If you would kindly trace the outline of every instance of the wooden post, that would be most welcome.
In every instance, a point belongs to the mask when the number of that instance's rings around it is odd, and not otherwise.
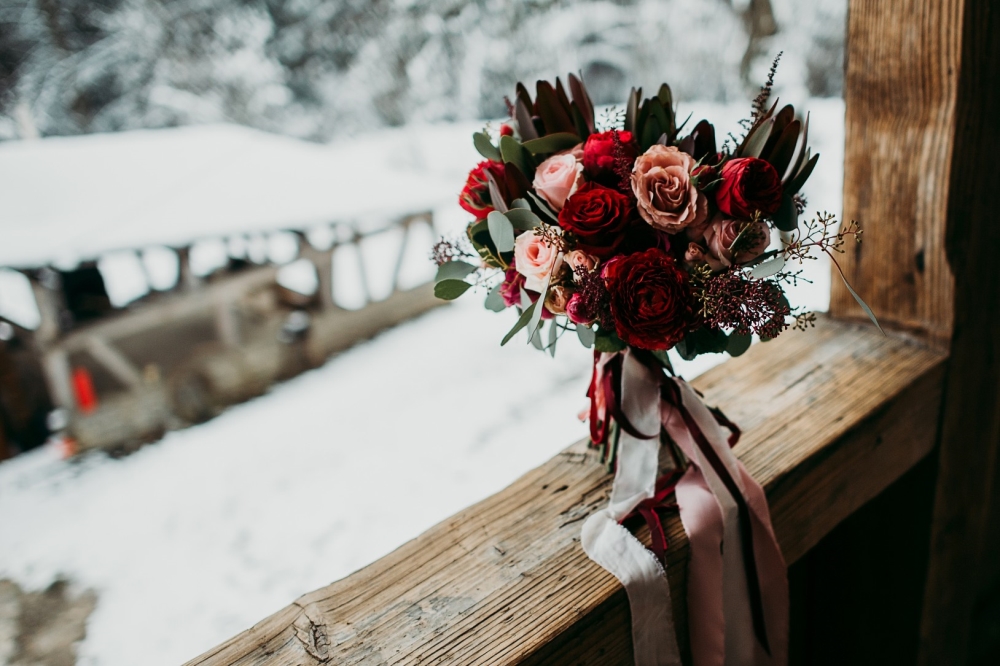
[[[997,486],[1000,443],[1000,281],[996,257],[1000,242],[996,200],[1000,193],[1000,170],[996,166],[1000,145],[1000,5],[990,0],[968,0],[957,4],[962,19],[949,33],[950,40],[960,48],[954,125],[951,133],[952,157],[948,185],[946,249],[955,281],[955,309],[949,368],[946,380],[940,438],[939,476],[935,500],[930,564],[924,602],[920,660],[922,666],[951,663],[964,664],[983,655],[970,653],[970,645],[983,642],[970,628],[979,625],[974,611],[1000,582],[1000,551],[998,547],[1000,490]]]
[[[851,0],[848,24],[844,217],[858,219],[866,229],[863,244],[850,249],[840,262],[851,281],[887,327],[910,331],[930,344],[951,350],[940,424],[938,473],[920,639],[920,665],[962,664],[968,661],[973,610],[987,587],[1000,583],[1000,553],[983,550],[1000,545],[1000,528],[989,526],[999,520],[1000,500],[994,486],[1000,441],[1000,281],[994,265],[1000,236],[995,200],[1000,193],[1000,171],[994,164],[1000,152],[1000,39],[1000,6],[989,0]],[[835,275],[830,311],[837,316],[858,317],[862,314]]]

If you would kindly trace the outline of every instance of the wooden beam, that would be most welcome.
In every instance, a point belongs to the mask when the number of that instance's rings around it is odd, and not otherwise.
[[[972,653],[972,645],[984,645],[995,657],[1000,648],[996,636],[977,636],[972,627],[984,625],[974,615],[1000,584],[1000,475],[1000,281],[996,257],[1000,242],[996,200],[1000,190],[1000,172],[995,163],[1000,150],[1000,4],[986,0],[945,3],[950,12],[947,24],[935,27],[961,56],[953,77],[957,86],[953,125],[944,134],[951,144],[951,161],[942,177],[942,186],[947,187],[947,253],[956,284],[953,336],[944,399],[938,481],[934,507],[929,570],[925,593],[919,664],[926,666],[942,664],[988,663],[984,655]]]
[[[453,516],[384,558],[342,580],[310,594],[192,662],[188,666],[359,664],[518,664],[631,665],[631,643],[627,602],[619,583],[587,558],[578,542],[582,520],[606,502],[612,478],[582,442],[529,473],[503,491]],[[886,338],[865,327],[822,319],[809,334],[789,334],[779,343],[761,344],[694,381],[695,385],[745,429],[737,453],[768,492],[776,531],[787,561],[794,562],[843,519],[866,503],[932,450],[946,355],[900,338]],[[668,566],[680,636],[686,636],[685,587],[687,544],[679,519],[668,520]]]
[[[87,338],[86,347],[91,356],[128,389],[136,389],[142,386],[143,382],[142,375],[133,363],[101,336],[94,335]]]
[[[851,0],[849,7],[845,82],[846,124],[843,217],[860,221],[865,230],[861,245],[852,245],[838,260],[847,277],[885,325],[910,331],[945,347],[950,339],[953,316],[953,281],[946,257],[944,241],[951,173],[955,159],[954,138],[962,0]],[[834,271],[829,312],[838,317],[865,317]]]

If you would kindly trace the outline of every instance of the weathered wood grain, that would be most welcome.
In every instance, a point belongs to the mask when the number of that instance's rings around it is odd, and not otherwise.
[[[944,250],[950,175],[954,149],[955,109],[960,42],[956,32],[961,21],[961,0],[850,0],[845,81],[846,124],[843,218],[859,220],[865,229],[862,245],[851,244],[838,260],[849,280],[885,325],[906,329],[946,347],[950,337],[953,315],[953,281]],[[865,317],[833,269],[830,314],[840,317]]]
[[[939,470],[933,517],[930,559],[924,602],[919,663],[926,666],[949,663],[996,663],[1000,645],[994,628],[974,616],[990,606],[989,599],[1000,585],[1000,406],[1000,280],[995,253],[1000,246],[1000,226],[996,221],[1000,174],[995,164],[1000,146],[1000,4],[986,0],[944,3],[958,17],[937,28],[950,39],[950,49],[960,50],[960,64],[953,77],[957,82],[954,125],[947,134],[952,144],[952,160],[944,177],[947,188],[947,254],[956,282],[954,324],[941,427]],[[985,629],[977,636],[975,626]]]
[[[583,519],[606,502],[611,479],[584,444],[578,443],[493,496],[453,516],[387,556],[344,579],[309,594],[235,638],[190,662],[188,666],[355,664],[632,664],[627,601],[617,581],[586,558],[578,542]],[[838,523],[924,457],[933,448],[945,355],[902,339],[882,337],[869,328],[821,319],[816,331],[786,335],[780,343],[763,344],[699,378],[694,384],[745,429],[737,453],[769,493],[776,530],[787,560],[792,563]],[[684,636],[687,541],[676,517],[666,525],[671,544],[668,561],[677,621]]]

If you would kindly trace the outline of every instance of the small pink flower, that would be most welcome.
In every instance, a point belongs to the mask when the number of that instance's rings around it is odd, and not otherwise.
[[[572,273],[572,277],[574,281],[578,281],[577,269],[582,268],[591,273],[599,263],[597,258],[580,250],[573,250],[565,255],[564,260]]]
[[[533,187],[538,195],[550,204],[556,212],[561,210],[567,200],[576,190],[581,182],[583,166],[571,152],[553,155],[540,164],[536,170],[533,183]]]
[[[557,250],[545,242],[532,229],[521,234],[515,241],[514,256],[514,264],[517,271],[525,277],[525,289],[541,292],[544,282],[554,268],[554,261],[557,255]]]

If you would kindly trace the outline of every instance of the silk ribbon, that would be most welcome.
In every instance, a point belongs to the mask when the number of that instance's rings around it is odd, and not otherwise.
[[[658,363],[643,352],[629,349],[619,354],[597,354],[590,393],[592,440],[605,441],[609,422],[613,417],[621,428],[615,477],[608,506],[586,520],[580,537],[586,554],[622,582],[630,601],[635,666],[679,666],[681,661],[673,623],[669,584],[661,562],[667,543],[656,509],[673,489],[690,546],[688,578],[688,622],[693,666],[783,666],[787,663],[788,591],[786,567],[773,533],[764,492],[731,451],[739,431],[718,412],[711,411],[684,380],[666,376]],[[691,462],[678,482],[675,476],[659,477],[659,436],[662,428]],[[650,523],[655,554],[638,541],[620,522],[637,512]]]

